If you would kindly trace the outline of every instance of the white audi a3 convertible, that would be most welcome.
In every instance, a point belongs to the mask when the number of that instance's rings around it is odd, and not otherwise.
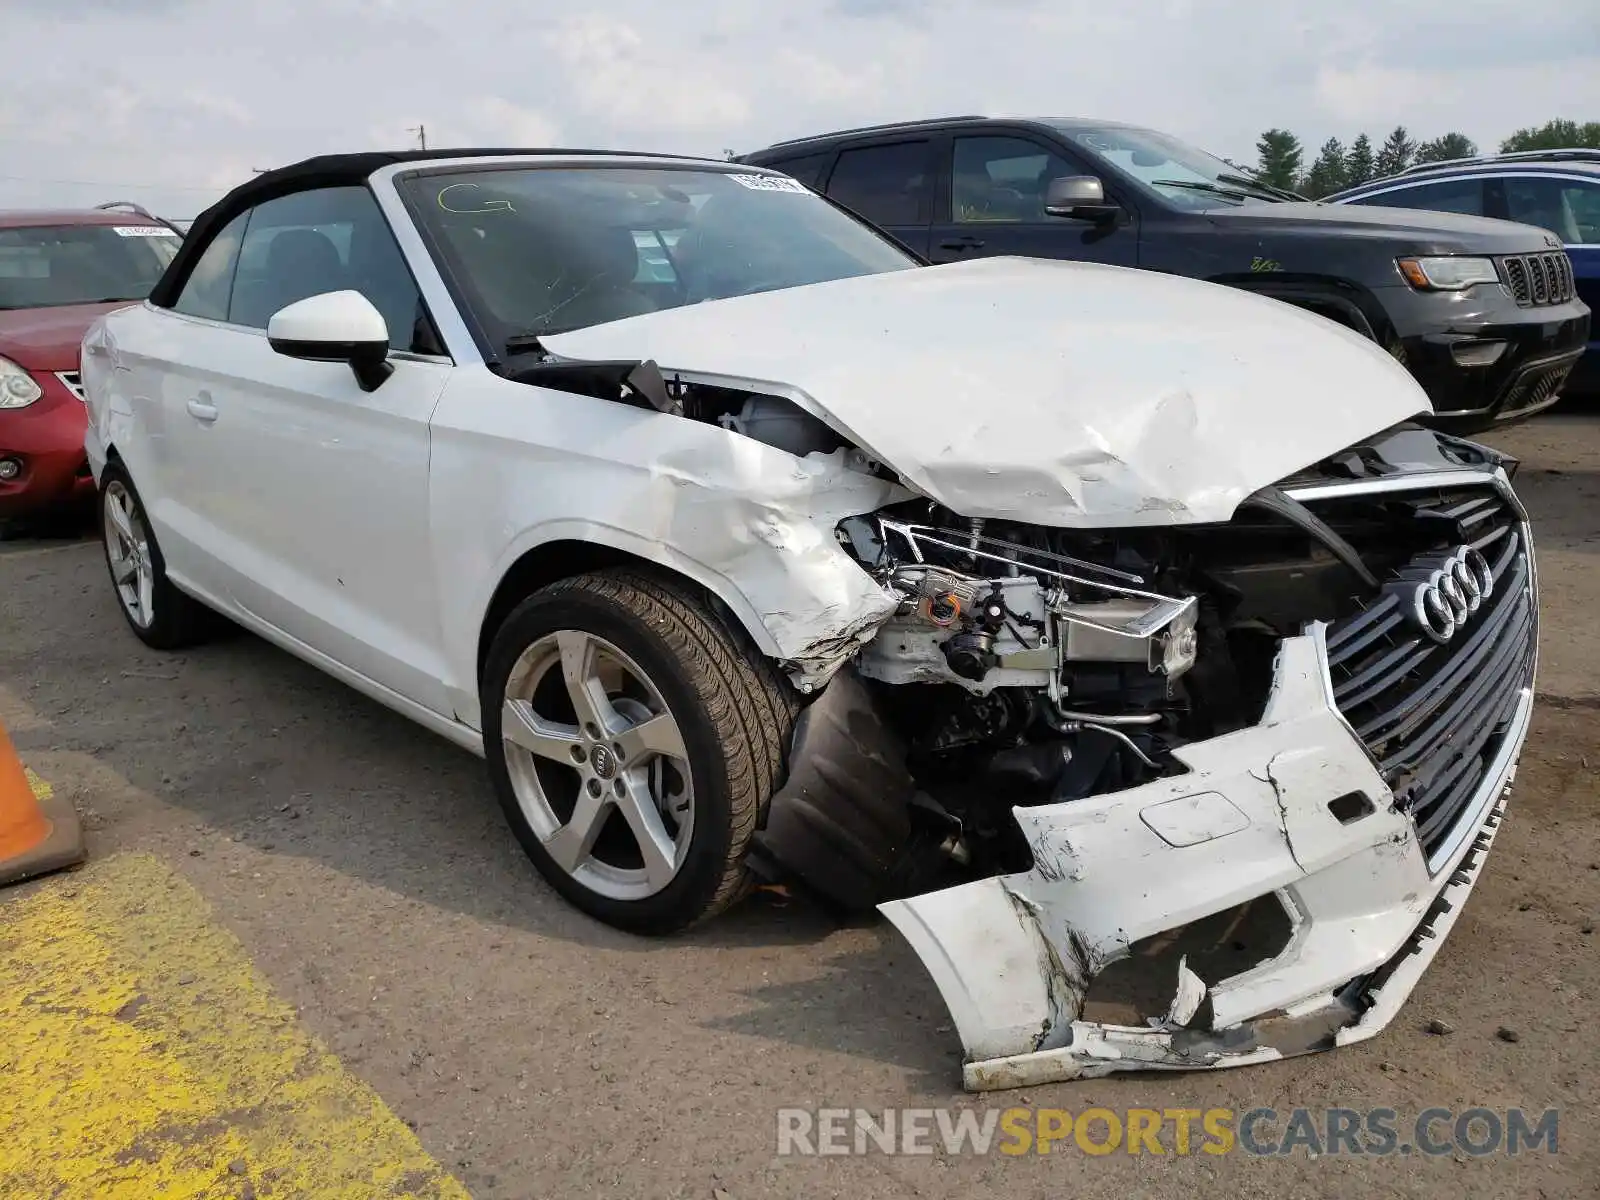
[[[881,907],[925,962],[955,1017],[974,1090],[1135,1068],[1232,1066],[1362,1040],[1387,1024],[1459,915],[1501,820],[1532,705],[1537,617],[1533,557],[1508,458],[1410,423],[1427,398],[1375,344],[1302,309],[1218,286],[1131,269],[1000,257],[931,268],[848,212],[780,173],[728,163],[585,152],[453,151],[321,157],[251,179],[202,216],[148,302],[103,316],[84,339],[83,376],[111,583],[129,626],[148,645],[176,650],[229,619],[484,758],[515,836],[556,891],[596,918],[644,934],[670,933],[726,908],[756,880],[785,881],[844,909]]]

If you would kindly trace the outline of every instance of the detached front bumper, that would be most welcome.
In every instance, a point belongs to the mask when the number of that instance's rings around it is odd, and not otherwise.
[[[1282,642],[1271,698],[1260,724],[1180,751],[1189,773],[1104,797],[1013,811],[1035,852],[1033,869],[886,904],[880,907],[924,960],[952,1014],[966,1051],[965,1086],[976,1091],[1103,1075],[1116,1070],[1237,1066],[1348,1044],[1374,1035],[1393,1018],[1453,924],[1498,827],[1532,709],[1533,675],[1506,697],[1508,714],[1476,789],[1428,860],[1412,817],[1399,810],[1373,759],[1334,704],[1323,626]],[[1221,921],[1229,939],[1254,921],[1240,913],[1271,908],[1265,959],[1220,979],[1203,976],[1202,951],[1183,953],[1185,931]],[[1165,974],[1163,1000],[1121,1021],[1091,1019],[1098,982],[1118,974],[1119,963]]]

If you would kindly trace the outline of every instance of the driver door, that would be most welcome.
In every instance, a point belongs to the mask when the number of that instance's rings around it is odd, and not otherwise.
[[[287,637],[386,688],[448,716],[428,518],[429,420],[451,370],[384,216],[364,186],[305,191],[266,202],[252,210],[243,240],[228,316],[230,342],[210,368],[220,381],[211,394],[209,433],[217,491],[210,503],[228,526],[228,588],[237,606]],[[389,330],[393,373],[372,392],[363,391],[348,364],[292,360],[270,348],[265,327],[278,309],[312,295],[348,289],[362,293],[381,311]]]
[[[1052,178],[1095,173],[1039,140],[1018,135],[989,133],[953,137],[949,151],[948,194],[941,197],[939,216],[931,231],[930,259],[937,264],[998,255],[1099,262],[1136,267],[1138,260],[1138,231],[1134,214],[1124,206],[1124,214],[1109,224],[1047,215],[1044,208],[1045,190]]]

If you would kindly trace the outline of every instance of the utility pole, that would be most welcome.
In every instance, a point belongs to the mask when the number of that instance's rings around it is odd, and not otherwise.
[[[417,133],[419,146],[420,150],[427,150],[426,128],[424,124],[420,124],[416,127],[409,127],[407,131]]]

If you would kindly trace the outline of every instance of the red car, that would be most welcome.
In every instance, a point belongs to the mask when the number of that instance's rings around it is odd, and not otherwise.
[[[85,412],[79,384],[80,342],[90,323],[105,312],[145,298],[182,241],[176,230],[147,214],[99,210],[0,212],[0,521],[57,510],[93,497],[93,482],[84,457]]]

